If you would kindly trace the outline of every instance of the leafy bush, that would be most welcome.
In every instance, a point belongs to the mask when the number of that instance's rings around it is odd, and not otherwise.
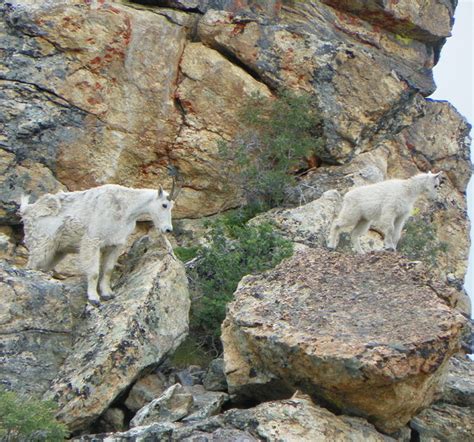
[[[67,429],[65,425],[56,421],[54,416],[57,408],[53,402],[19,398],[14,392],[5,391],[0,389],[0,440],[7,442],[26,441],[61,441],[65,439],[68,433]]]
[[[198,253],[200,248],[196,246],[190,247],[183,247],[179,246],[173,249],[173,250],[178,259],[186,263],[196,257]]]
[[[321,152],[323,144],[321,136],[322,124],[314,97],[308,94],[297,94],[284,90],[276,100],[256,95],[245,104],[241,113],[241,130],[239,136],[231,143],[221,143],[220,151],[224,158],[231,160],[237,165],[237,173],[230,177],[242,187],[248,205],[260,206],[260,211],[283,204],[287,189],[295,183],[295,173],[302,168],[308,168],[304,163],[305,159],[316,156]]]
[[[210,245],[202,249],[199,254],[196,267],[191,271],[190,277],[194,284],[194,290],[195,294],[191,311],[191,327],[193,334],[200,337],[200,341],[205,343],[208,348],[220,350],[220,326],[225,317],[227,303],[231,300],[239,282],[243,276],[272,268],[285,258],[292,254],[292,243],[278,235],[270,224],[263,224],[255,227],[242,224],[238,212],[235,212],[212,225],[210,236]]]
[[[438,240],[436,227],[431,221],[419,216],[415,211],[415,216],[409,219],[404,227],[404,231],[401,237],[398,250],[409,258],[423,261],[432,266],[436,266],[439,255],[446,252],[448,248],[448,244]]]

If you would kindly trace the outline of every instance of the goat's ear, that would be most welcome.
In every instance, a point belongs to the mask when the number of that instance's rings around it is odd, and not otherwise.
[[[161,185],[160,184],[158,191],[158,198],[162,198],[164,195],[164,191]]]

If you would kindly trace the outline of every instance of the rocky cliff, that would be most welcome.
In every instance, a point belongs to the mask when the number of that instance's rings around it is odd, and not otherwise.
[[[218,151],[220,143],[240,136],[242,106],[255,94],[274,99],[283,88],[312,95],[322,119],[318,167],[308,170],[288,196],[287,206],[261,215],[250,223],[271,220],[278,232],[296,244],[298,252],[272,272],[242,280],[224,324],[224,355],[228,389],[236,401],[274,400],[249,411],[231,410],[214,418],[221,404],[195,423],[190,406],[205,400],[195,391],[186,393],[186,409],[177,421],[151,424],[140,436],[137,428],[108,440],[134,440],[138,437],[169,437],[173,440],[196,437],[260,440],[294,438],[347,440],[388,439],[374,428],[393,435],[421,410],[438,398],[451,356],[459,349],[462,330],[471,307],[462,287],[468,252],[465,192],[471,171],[469,125],[450,103],[426,99],[435,89],[432,72],[453,23],[456,0],[399,1],[351,0],[47,0],[8,0],[0,3],[0,106],[0,240],[2,309],[0,325],[0,380],[7,388],[52,398],[60,404],[59,416],[75,432],[83,432],[124,402],[132,386],[149,372],[154,372],[181,342],[188,330],[189,295],[183,266],[147,240],[138,243],[123,260],[123,268],[116,277],[118,296],[98,310],[84,310],[84,284],[67,265],[61,272],[69,278],[62,282],[41,273],[22,269],[27,252],[21,244],[22,230],[17,211],[21,193],[37,196],[60,190],[79,190],[110,182],[135,187],[170,187],[167,165],[177,166],[184,177],[184,188],[174,211],[175,219],[203,218],[242,204],[242,190],[225,182],[230,166]],[[358,259],[346,248],[335,254],[323,249],[327,232],[340,203],[339,195],[354,186],[429,170],[444,171],[446,177],[435,202],[422,199],[417,205],[420,225],[429,226],[429,240],[444,246],[435,250],[437,264],[428,269],[415,258],[376,252]],[[442,412],[429,409],[411,427],[430,435],[430,413]],[[380,249],[381,233],[375,227],[362,246],[367,250]],[[272,419],[293,424],[271,427]],[[298,389],[305,397],[288,398]],[[142,404],[126,409],[135,413]],[[308,427],[309,419],[321,423]]]

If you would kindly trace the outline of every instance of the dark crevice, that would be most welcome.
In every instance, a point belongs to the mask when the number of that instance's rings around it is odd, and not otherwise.
[[[15,335],[21,333],[40,333],[56,334],[69,335],[72,333],[69,331],[65,331],[48,329],[38,328],[24,328],[26,329],[18,330],[8,330],[0,332],[0,336],[7,335]]]
[[[149,6],[153,6],[174,9],[186,12],[204,14],[203,10],[199,9],[199,7],[187,7],[183,5],[175,3],[173,0],[132,0],[129,2]]]
[[[217,44],[212,46],[212,48],[221,54],[225,58],[234,65],[240,68],[257,81],[265,85],[270,89],[273,94],[277,93],[279,87],[275,84],[270,84],[264,80],[262,76],[254,69],[250,67],[243,62],[228,49],[220,45]]]
[[[92,115],[104,123],[97,115],[78,106],[69,102],[69,101],[52,90],[45,87],[32,82],[24,81],[26,80],[13,79],[2,77],[0,77],[0,81],[5,81],[15,83],[25,84],[33,87],[39,91],[53,96],[60,100],[60,102],[55,101],[48,97],[49,100],[55,103],[64,107],[69,107],[74,108],[86,114]]]

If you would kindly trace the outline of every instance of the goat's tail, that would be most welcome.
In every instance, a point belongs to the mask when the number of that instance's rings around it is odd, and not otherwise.
[[[29,205],[29,195],[22,194],[21,197],[20,202],[20,206],[18,211],[20,215],[24,215]]]

